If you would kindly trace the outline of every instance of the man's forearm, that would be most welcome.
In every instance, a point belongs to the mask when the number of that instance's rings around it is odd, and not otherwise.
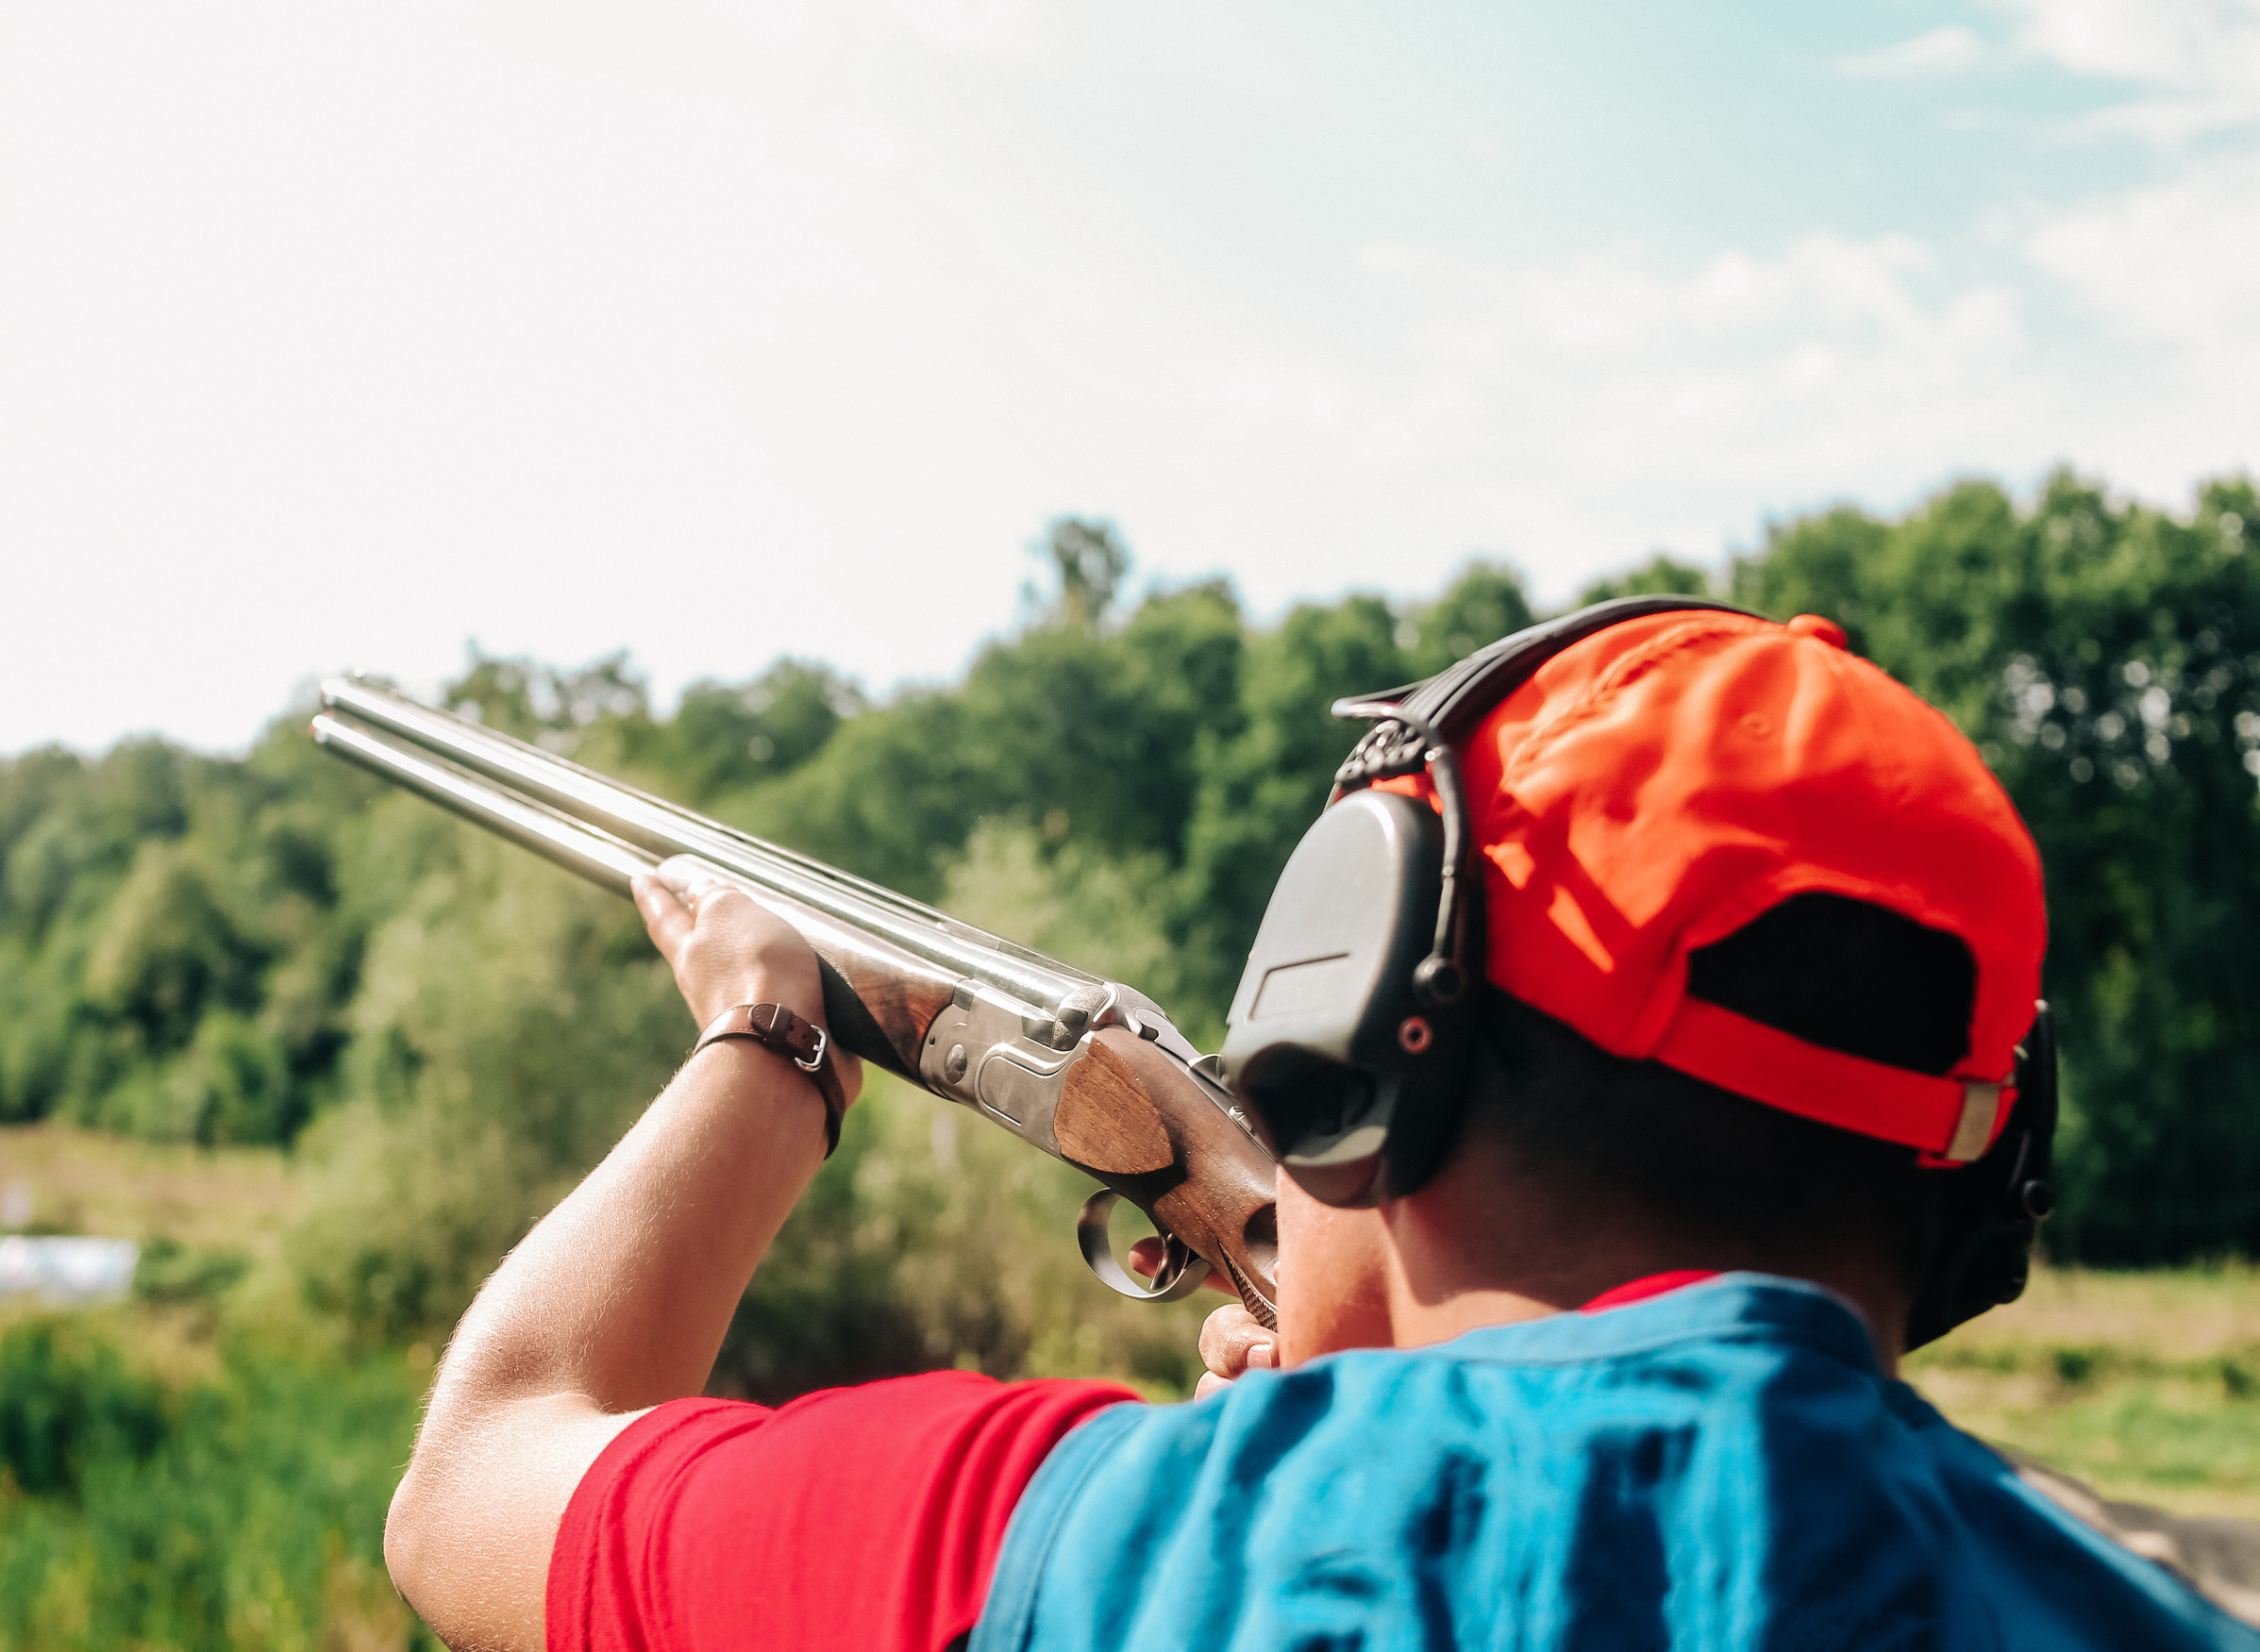
[[[402,1590],[451,1644],[539,1647],[547,1549],[574,1486],[603,1446],[642,1410],[702,1388],[735,1305],[762,1255],[824,1158],[824,1105],[808,1078],[770,1051],[736,1040],[711,1046],[687,1064],[597,1169],[536,1226],[490,1278],[459,1327],[433,1387],[424,1427],[388,1522],[387,1560]],[[498,1524],[497,1507],[518,1511]]]
[[[682,1070],[595,1171],[540,1223],[488,1281],[456,1332],[433,1398],[427,1427],[438,1427],[458,1402],[573,1391],[611,1412],[639,1410],[702,1387],[733,1309],[760,1260],[821,1162],[825,1144],[823,1105],[812,1083],[779,1056],[741,1040],[711,1044]]]

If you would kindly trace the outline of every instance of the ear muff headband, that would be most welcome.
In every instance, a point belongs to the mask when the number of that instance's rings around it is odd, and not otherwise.
[[[1425,767],[1439,798],[1442,827],[1440,891],[1431,951],[1415,969],[1414,987],[1424,1002],[1440,1010],[1458,1005],[1468,990],[1467,950],[1473,902],[1465,895],[1470,884],[1473,836],[1472,815],[1455,754],[1442,734],[1424,717],[1384,700],[1342,699],[1330,708],[1335,717],[1381,719],[1381,726],[1361,743],[1361,748],[1385,729],[1400,729],[1412,737],[1412,763]],[[1344,794],[1343,771],[1338,771],[1329,808]]]

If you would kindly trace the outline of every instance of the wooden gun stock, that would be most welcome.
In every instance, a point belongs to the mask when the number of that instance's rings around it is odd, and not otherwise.
[[[1241,1127],[1223,1115],[1181,1065],[1126,1029],[1107,1028],[1091,1035],[1084,1056],[1068,1069],[1055,1116],[1055,1132],[1064,1157],[1147,1211],[1162,1227],[1226,1276],[1255,1318],[1276,1329],[1277,1234],[1275,1179],[1270,1158],[1248,1156],[1235,1139]]]

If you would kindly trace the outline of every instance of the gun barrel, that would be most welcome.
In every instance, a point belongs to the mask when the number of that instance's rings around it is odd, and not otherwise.
[[[1106,985],[1098,977],[951,918],[934,909],[615,781],[548,752],[363,682],[337,678],[323,684],[323,703],[332,710],[389,733],[550,807],[562,817],[594,824],[614,842],[640,847],[659,858],[679,853],[695,854],[763,888],[883,939],[942,969],[985,982],[1035,1010],[1055,1015],[1080,991]],[[428,793],[460,812],[469,812],[445,796]]]
[[[561,812],[510,793],[465,769],[327,713],[314,718],[311,727],[315,742],[364,768],[620,894],[628,894],[632,877],[656,869],[658,859],[621,840]]]

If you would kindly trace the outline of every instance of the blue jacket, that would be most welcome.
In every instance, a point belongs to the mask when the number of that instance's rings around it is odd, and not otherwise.
[[[2108,1542],[2025,1486],[1997,1455],[1948,1425],[1906,1385],[1883,1378],[1858,1316],[1824,1290],[1762,1276],[1733,1274],[1629,1307],[1478,1330],[1439,1347],[1339,1354],[1287,1372],[1254,1372],[1209,1401],[1180,1407],[1122,1406],[1099,1414],[1059,1445],[1016,1510],[971,1652],[1115,1648],[1328,1652],[1404,1647],[1608,1652],[1819,1652],[1837,1649],[2260,1650],[2260,1633],[2231,1619],[2166,1572]]]

